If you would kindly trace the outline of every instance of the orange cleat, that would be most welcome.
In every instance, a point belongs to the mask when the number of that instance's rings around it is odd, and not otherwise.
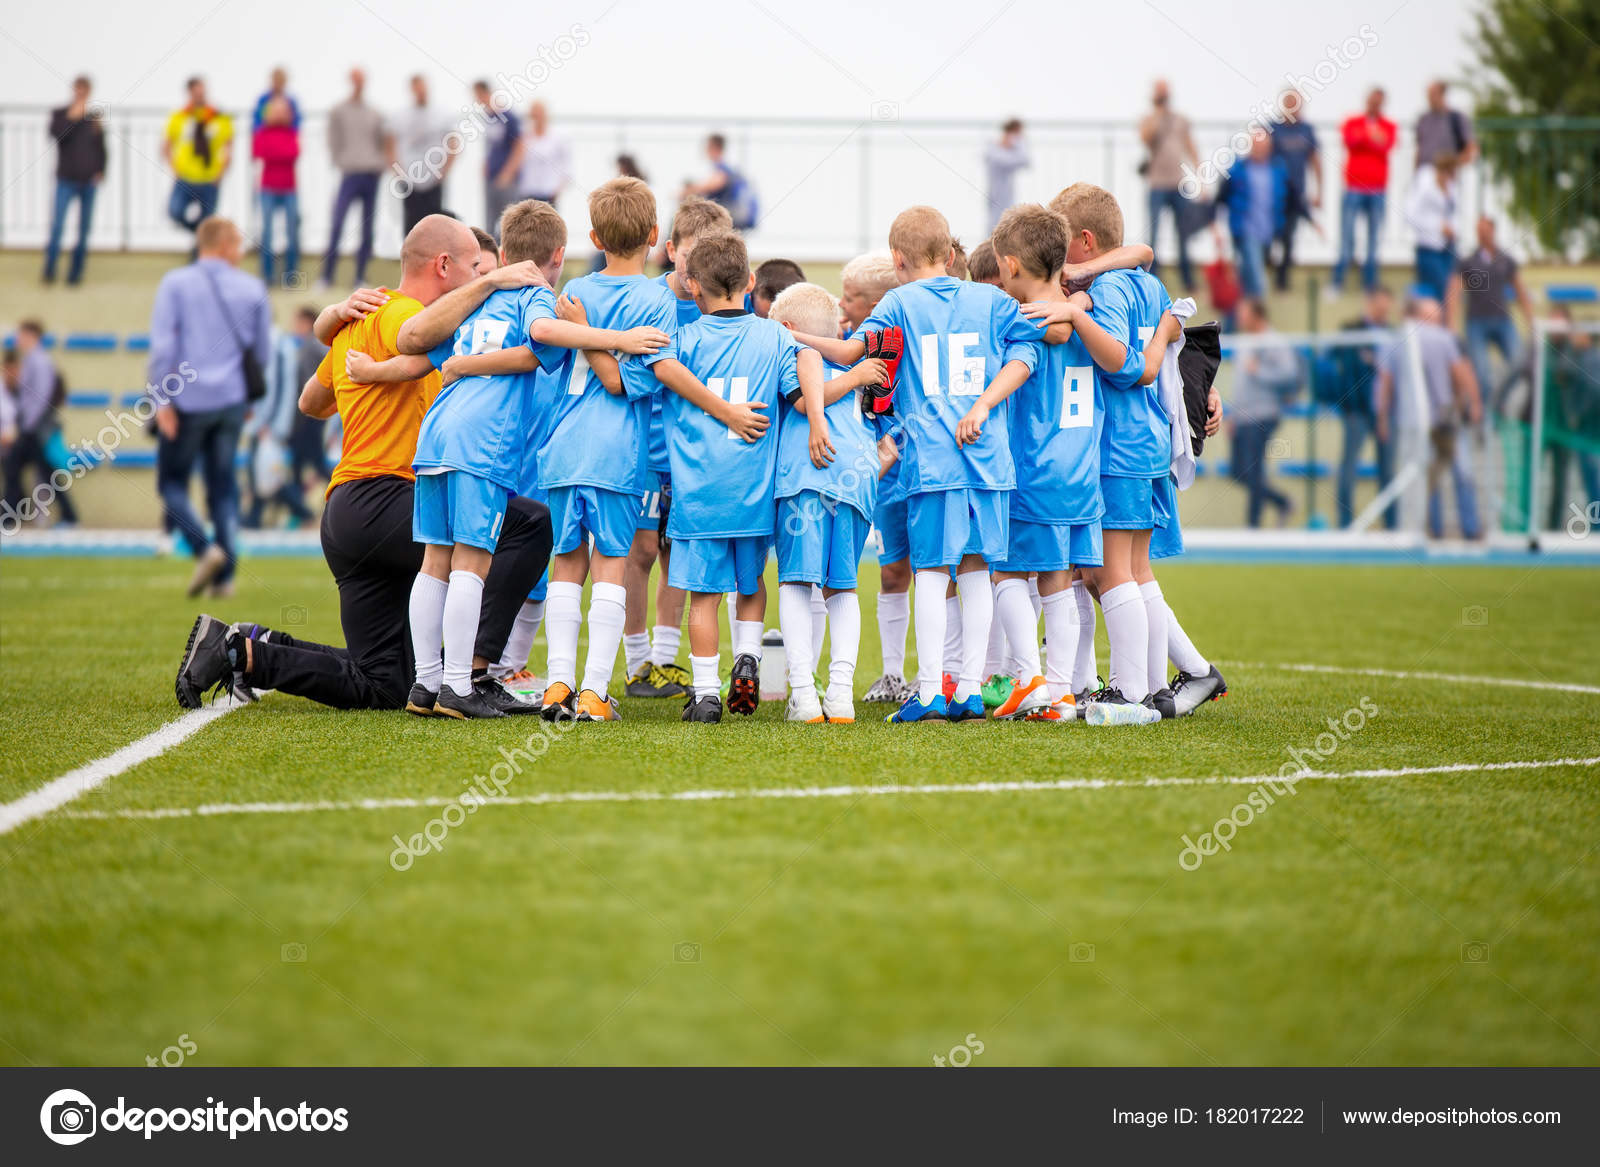
[[[1031,713],[1045,709],[1051,705],[1045,680],[1042,675],[1036,675],[1026,683],[1020,682],[1014,687],[1004,703],[994,710],[992,717],[998,720],[1024,719]]]
[[[577,695],[574,718],[579,721],[614,722],[621,720],[616,701],[608,697],[603,697],[589,689],[584,689]]]

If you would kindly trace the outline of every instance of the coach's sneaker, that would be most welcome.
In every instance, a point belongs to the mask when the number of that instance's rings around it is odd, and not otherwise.
[[[727,708],[730,712],[747,716],[752,715],[759,706],[760,696],[759,659],[752,654],[740,654],[734,661],[729,684]]]
[[[458,694],[446,683],[441,688],[435,703],[434,710],[437,716],[464,720],[501,718],[507,715],[490,700],[475,688],[465,696]]]
[[[987,709],[997,709],[1003,707],[1014,692],[1019,683],[1018,679],[994,673],[985,681],[980,690],[983,702]]]
[[[1008,694],[1006,700],[994,709],[993,716],[998,720],[1025,719],[1031,714],[1047,708],[1051,705],[1048,687],[1043,676],[1037,675],[1027,682],[1015,684]]]
[[[1169,688],[1164,687],[1146,696],[1143,704],[1155,709],[1160,715],[1162,719],[1172,719],[1176,717],[1175,699],[1173,691]]]
[[[484,673],[473,677],[473,689],[506,715],[522,715],[537,714],[541,711],[539,706],[518,696],[507,687],[505,683]]]
[[[946,699],[942,693],[934,697],[931,702],[925,704],[921,701],[919,692],[913,691],[899,709],[885,718],[885,722],[891,724],[905,724],[935,722],[945,722],[949,720]]]
[[[822,724],[825,720],[823,707],[814,689],[804,693],[792,692],[789,696],[785,714],[786,721],[810,724]]]
[[[1153,724],[1162,719],[1160,713],[1153,707],[1127,699],[1119,690],[1109,687],[1098,692],[1086,707],[1085,720],[1091,726],[1144,725]]]
[[[672,687],[672,696],[687,696],[692,690],[692,675],[688,669],[675,663],[657,666],[651,678],[666,687]]]
[[[1207,701],[1213,701],[1227,695],[1228,690],[1221,673],[1213,664],[1206,675],[1197,678],[1180,670],[1173,679],[1171,687],[1174,697],[1176,716],[1188,716]]]
[[[595,722],[616,722],[621,720],[619,708],[615,699],[608,696],[604,697],[589,689],[584,689],[578,695],[575,705],[575,717],[576,721]]]
[[[840,691],[826,691],[822,698],[822,711],[828,722],[834,724],[852,724],[855,720],[854,702],[851,691],[847,689]]]
[[[684,709],[680,719],[685,722],[704,723],[721,723],[723,710],[721,698],[713,694],[697,697],[691,697]]]
[[[963,700],[947,700],[948,720],[953,723],[973,721],[981,721],[986,719],[986,711],[980,694],[974,694]]]
[[[886,673],[870,685],[862,700],[868,703],[888,703],[901,704],[909,695],[909,688],[904,677],[897,674]]]
[[[405,708],[406,712],[417,716],[426,717],[439,716],[436,707],[438,694],[419,684],[414,684],[409,692]]]
[[[242,635],[208,614],[200,614],[192,626],[175,682],[175,693],[178,703],[185,709],[199,709],[208,691],[226,691],[232,696],[236,668],[242,667]]]
[[[575,714],[575,695],[570,686],[563,682],[553,682],[545,690],[540,700],[540,714],[543,719],[551,722],[572,720]]]

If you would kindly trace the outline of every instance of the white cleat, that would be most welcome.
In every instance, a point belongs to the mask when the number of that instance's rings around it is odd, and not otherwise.
[[[810,724],[819,724],[825,721],[824,710],[814,690],[806,694],[791,693],[786,710],[786,721]]]
[[[822,710],[829,723],[849,724],[855,722],[855,711],[852,695],[848,692],[836,694],[831,692],[825,694],[822,700]]]

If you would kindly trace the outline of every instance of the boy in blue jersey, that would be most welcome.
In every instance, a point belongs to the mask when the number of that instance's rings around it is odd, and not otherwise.
[[[824,362],[823,419],[831,460],[819,467],[812,459],[814,403],[798,392],[790,394],[781,420],[775,491],[780,630],[783,634],[791,691],[786,717],[791,721],[845,723],[854,722],[853,683],[860,638],[861,614],[856,588],[859,562],[870,528],[881,468],[876,424],[862,409],[859,388],[882,381],[888,375],[882,361],[865,360],[850,369]],[[839,319],[839,302],[821,286],[802,282],[786,288],[773,299],[768,316],[793,331],[825,334]],[[831,632],[828,686],[820,702],[815,687],[814,593],[820,587]]]
[[[759,665],[766,596],[762,578],[774,528],[774,487],[780,438],[767,428],[780,399],[806,391],[814,457],[820,460],[827,446],[822,410],[821,357],[801,350],[786,328],[748,313],[742,305],[753,281],[744,244],[735,234],[701,237],[689,259],[687,283],[704,315],[677,335],[675,359],[659,362],[658,377],[674,394],[663,401],[675,495],[667,528],[673,546],[668,581],[688,591],[692,695],[683,712],[685,722],[721,721],[719,607],[723,594],[736,593],[732,632],[734,660],[728,699],[728,711],[749,715],[759,704]],[[729,410],[744,410],[764,424],[729,424]]]
[[[651,397],[646,491],[641,497],[636,529],[623,580],[628,602],[623,641],[628,697],[661,698],[686,695],[691,681],[690,673],[677,663],[686,594],[668,583],[670,543],[660,540],[663,512],[670,510],[671,490],[661,394]],[[700,311],[687,287],[687,260],[698,238],[708,234],[733,231],[732,219],[724,206],[694,195],[681,203],[673,217],[666,252],[673,269],[656,280],[674,294],[679,328],[699,318]],[[659,558],[662,568],[656,587],[654,629],[647,628],[647,601],[650,573]]]

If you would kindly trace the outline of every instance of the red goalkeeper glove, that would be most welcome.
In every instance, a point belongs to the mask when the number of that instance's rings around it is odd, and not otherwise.
[[[896,385],[898,365],[903,353],[903,339],[901,329],[896,326],[880,330],[871,330],[861,334],[865,349],[864,358],[874,358],[884,362],[888,370],[888,378],[883,384],[864,387],[864,401],[869,404],[872,413],[878,415],[893,414],[893,396]]]

